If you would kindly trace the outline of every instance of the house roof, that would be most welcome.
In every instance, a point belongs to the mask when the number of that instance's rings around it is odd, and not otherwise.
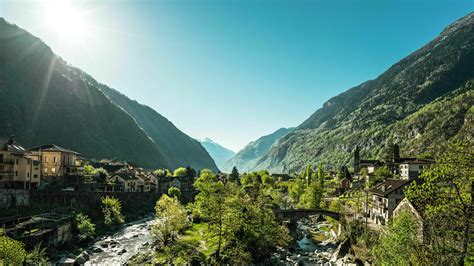
[[[434,164],[435,162],[434,160],[430,159],[425,159],[413,158],[409,160],[405,160],[400,163],[401,164]]]
[[[72,153],[78,155],[80,153],[64,148],[54,144],[44,144],[46,145],[42,145],[30,148],[30,151],[40,151],[38,150],[45,151],[57,152]]]
[[[360,165],[372,165],[377,166],[377,165],[379,166],[383,164],[381,161],[377,160],[360,160]]]
[[[133,173],[127,172],[119,172],[121,173],[117,173],[112,176],[117,176],[125,180],[138,180],[138,179]]]
[[[6,151],[17,154],[23,154],[28,151],[22,146],[16,143],[13,137],[11,137],[7,140],[4,140],[2,141],[3,145],[1,148],[1,150]]]
[[[368,191],[372,193],[380,196],[384,196],[384,197],[390,194],[399,188],[411,182],[413,180],[406,180],[392,179],[388,179],[381,184],[377,184],[377,185]]]

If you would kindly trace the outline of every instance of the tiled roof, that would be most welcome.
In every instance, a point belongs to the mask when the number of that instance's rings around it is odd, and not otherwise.
[[[381,196],[386,196],[393,192],[399,188],[411,182],[413,180],[406,180],[392,179],[388,179],[381,184],[377,184],[376,186],[369,190],[369,192]]]
[[[40,151],[38,150],[45,151],[60,152],[69,153],[73,153],[78,155],[80,154],[76,152],[59,146],[54,144],[47,144],[45,145],[37,146],[29,149],[32,151]]]
[[[133,173],[127,172],[120,172],[122,173],[118,173],[114,174],[114,176],[118,176],[125,180],[138,180],[138,179]]]
[[[410,160],[406,160],[402,162],[400,163],[402,164],[434,164],[435,162],[434,160],[430,159],[421,159],[415,158]]]
[[[9,140],[4,140],[2,141],[3,145],[2,150],[4,151],[8,151],[17,154],[23,154],[28,151],[23,147],[20,145],[16,144],[12,139]]]

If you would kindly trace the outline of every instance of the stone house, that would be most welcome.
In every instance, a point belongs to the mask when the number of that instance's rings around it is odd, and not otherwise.
[[[124,192],[138,192],[139,190],[139,186],[140,180],[136,175],[135,177],[135,173],[127,171],[116,173],[112,176],[112,179],[119,183],[121,187]]]
[[[23,147],[15,142],[14,137],[9,137],[11,138],[0,147],[0,188],[29,189],[37,187],[41,180],[40,172],[41,168],[39,161],[35,159],[35,157]]]
[[[406,198],[404,198],[396,207],[393,212],[393,217],[395,218],[405,211],[409,211],[415,218],[417,222],[418,231],[417,236],[421,241],[426,240],[427,234],[425,231],[426,227],[426,223],[420,210],[414,205]]]
[[[35,147],[29,149],[31,153],[41,164],[41,177],[43,181],[52,182],[66,182],[66,179],[75,179],[76,182],[83,174],[83,170],[78,159],[79,153],[59,146],[54,144],[48,144]]]
[[[382,225],[386,225],[393,216],[393,212],[397,205],[403,200],[404,196],[404,191],[411,180],[388,179],[382,183],[378,184],[368,191],[372,194],[372,207],[370,213],[370,217],[374,223]]]
[[[434,160],[424,159],[413,159],[411,160],[406,160],[399,163],[399,168],[400,178],[406,180],[410,180],[418,178],[418,177],[423,169],[430,167],[431,165],[435,163]]]

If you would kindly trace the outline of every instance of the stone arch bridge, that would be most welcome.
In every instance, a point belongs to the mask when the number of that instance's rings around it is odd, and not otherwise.
[[[341,217],[341,214],[337,212],[329,211],[331,210],[319,209],[291,209],[281,210],[281,209],[275,211],[276,217],[281,221],[289,221],[291,225],[292,224],[296,224],[297,221],[305,217],[307,217],[313,215],[321,215],[330,217],[336,220],[340,221]]]

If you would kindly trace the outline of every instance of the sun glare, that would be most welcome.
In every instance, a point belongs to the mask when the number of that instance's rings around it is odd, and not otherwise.
[[[50,2],[44,6],[46,19],[49,28],[63,41],[71,43],[84,43],[86,40],[88,31],[86,23],[86,19],[82,10],[77,6],[73,5],[73,3],[68,1],[56,1],[54,2]]]

